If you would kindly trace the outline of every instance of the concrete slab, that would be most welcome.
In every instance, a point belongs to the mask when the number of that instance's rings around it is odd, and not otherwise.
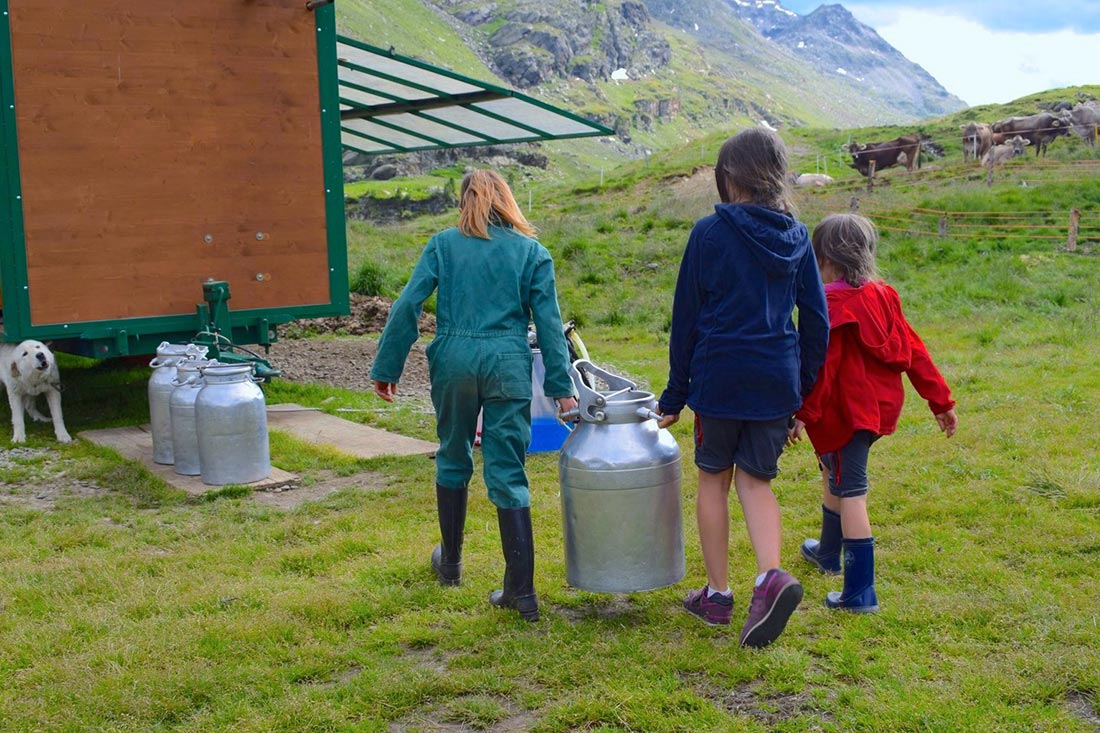
[[[267,416],[269,428],[283,431],[308,442],[325,445],[360,458],[369,458],[386,455],[434,455],[438,447],[436,443],[407,437],[369,426],[353,422],[310,408],[291,403],[268,406]]]
[[[316,409],[290,403],[267,406],[268,428],[286,432],[307,442],[325,445],[357,457],[369,458],[385,455],[434,455],[438,444],[407,437],[339,418]],[[192,495],[199,495],[218,488],[203,483],[199,476],[184,476],[176,473],[172,465],[163,465],[154,463],[150,425],[141,425],[79,432],[78,436],[96,444],[112,448],[127,458],[141,462],[146,468],[170,484]],[[266,479],[245,485],[259,491],[275,491],[300,486],[299,476],[273,466],[270,476]]]
[[[148,425],[81,431],[78,436],[96,444],[112,448],[127,458],[141,462],[149,471],[159,476],[169,484],[186,492],[191,495],[201,495],[220,487],[204,484],[199,476],[184,476],[176,473],[172,465],[164,465],[153,462],[152,436]],[[270,491],[295,487],[300,483],[299,476],[273,466],[269,478],[244,485],[256,490]]]

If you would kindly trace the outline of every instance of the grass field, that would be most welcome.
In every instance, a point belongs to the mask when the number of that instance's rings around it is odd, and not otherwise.
[[[754,562],[735,502],[730,560],[736,610],[730,630],[706,627],[679,609],[684,592],[705,582],[695,525],[690,419],[672,427],[684,453],[683,504],[688,576],[673,588],[627,595],[588,594],[566,586],[556,455],[537,454],[529,462],[543,621],[531,625],[486,603],[504,572],[494,514],[479,478],[472,485],[462,588],[442,588],[434,581],[427,558],[436,540],[432,463],[422,458],[355,460],[274,434],[273,461],[311,482],[333,474],[357,478],[349,489],[289,511],[272,508],[231,487],[197,500],[170,488],[139,467],[85,441],[58,447],[48,426],[31,425],[28,445],[0,455],[0,732],[43,733],[517,731],[716,731],[1100,731],[1100,398],[1099,259],[1059,251],[1047,240],[949,240],[886,232],[879,263],[956,393],[961,426],[952,440],[943,439],[926,407],[911,393],[898,433],[879,442],[872,453],[870,511],[877,539],[880,614],[863,617],[829,612],[821,601],[840,581],[817,574],[797,556],[798,542],[816,533],[821,492],[814,458],[806,443],[788,450],[775,485],[784,513],[784,562],[805,584],[806,598],[777,643],[761,652],[739,649],[736,634],[747,608]],[[604,182],[553,192],[535,218],[558,263],[563,315],[578,319],[592,357],[659,392],[664,382],[671,286],[690,222],[709,208],[710,193],[672,188],[693,167],[686,153]],[[63,366],[69,432],[144,421],[146,370],[67,358]],[[1100,180],[1010,189],[948,180],[880,195],[889,210],[969,201],[993,211],[1082,208],[1082,217],[1096,217]],[[430,439],[434,423],[421,404],[406,401],[391,409],[365,393],[277,382],[267,387],[269,401],[364,409],[343,415]],[[351,261],[379,260],[399,284],[423,240],[443,219],[389,228],[352,226]]]

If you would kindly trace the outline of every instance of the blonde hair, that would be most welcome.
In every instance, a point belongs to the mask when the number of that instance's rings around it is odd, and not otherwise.
[[[535,228],[527,221],[516,202],[505,180],[496,171],[486,170],[474,170],[464,177],[461,184],[459,205],[460,211],[458,227],[462,234],[489,240],[488,225],[506,223],[527,236],[534,236]]]
[[[715,168],[716,183],[721,201],[725,203],[750,203],[784,213],[792,213],[794,209],[793,198],[790,191],[788,158],[785,144],[775,132],[764,128],[757,127],[746,129],[727,139],[720,149]]]
[[[874,223],[863,216],[845,213],[829,215],[823,219],[813,231],[812,246],[819,263],[827,262],[832,264],[846,282],[855,287],[878,277],[875,256],[879,235]]]

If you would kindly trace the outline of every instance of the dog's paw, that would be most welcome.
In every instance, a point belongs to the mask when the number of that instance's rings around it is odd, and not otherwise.
[[[17,434],[12,436],[12,443],[21,444],[26,443],[26,436]]]
[[[51,418],[41,414],[37,414],[29,413],[32,419],[37,422],[51,422],[52,420]]]
[[[72,437],[66,432],[56,434],[57,442],[65,444],[72,443],[73,441]]]

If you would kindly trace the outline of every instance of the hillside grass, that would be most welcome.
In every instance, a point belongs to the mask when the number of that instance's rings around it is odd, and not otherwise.
[[[682,495],[688,576],[671,589],[624,595],[587,593],[566,586],[556,455],[536,454],[529,459],[543,621],[532,625],[490,607],[485,599],[504,573],[494,515],[480,477],[472,483],[462,588],[440,588],[427,565],[437,534],[433,497],[434,465],[422,457],[357,460],[273,433],[272,461],[312,482],[332,473],[356,478],[348,489],[287,512],[266,506],[233,487],[193,499],[135,465],[85,441],[59,447],[48,425],[31,424],[26,449],[0,452],[0,728],[7,733],[212,733],[456,731],[615,732],[840,731],[1085,732],[1100,726],[1100,533],[1100,405],[1097,257],[1059,251],[1047,241],[918,237],[886,231],[879,264],[956,393],[961,424],[956,437],[945,440],[912,391],[897,434],[877,442],[871,461],[871,517],[878,542],[879,615],[863,617],[829,612],[821,602],[840,580],[819,575],[798,558],[798,542],[817,533],[821,487],[815,459],[805,443],[787,451],[775,486],[784,514],[783,563],[805,583],[806,597],[781,639],[761,652],[737,648],[755,563],[734,501],[730,572],[737,610],[731,629],[707,628],[678,607],[684,592],[705,582],[693,516],[696,485],[689,418],[672,427],[684,455]],[[716,150],[719,135],[578,182],[541,189],[531,216],[555,257],[564,317],[577,319],[593,359],[657,392],[664,386],[671,290],[686,234],[715,198],[699,150]],[[910,188],[900,178],[861,203],[882,212],[946,206],[1004,213],[1039,208],[1100,214],[1100,179],[1020,187],[1007,179],[992,188],[954,176],[931,177]],[[147,369],[65,357],[65,409],[70,432],[144,422]],[[269,400],[313,406],[409,435],[431,439],[434,422],[423,403],[407,398],[390,407],[367,393],[277,381],[265,387]],[[391,227],[349,224],[351,266],[374,261],[400,285],[429,234],[454,220],[443,216]],[[834,145],[836,132],[798,133],[801,163]],[[801,197],[811,225],[821,210],[808,192]],[[34,500],[53,491],[61,498],[45,505]]]

